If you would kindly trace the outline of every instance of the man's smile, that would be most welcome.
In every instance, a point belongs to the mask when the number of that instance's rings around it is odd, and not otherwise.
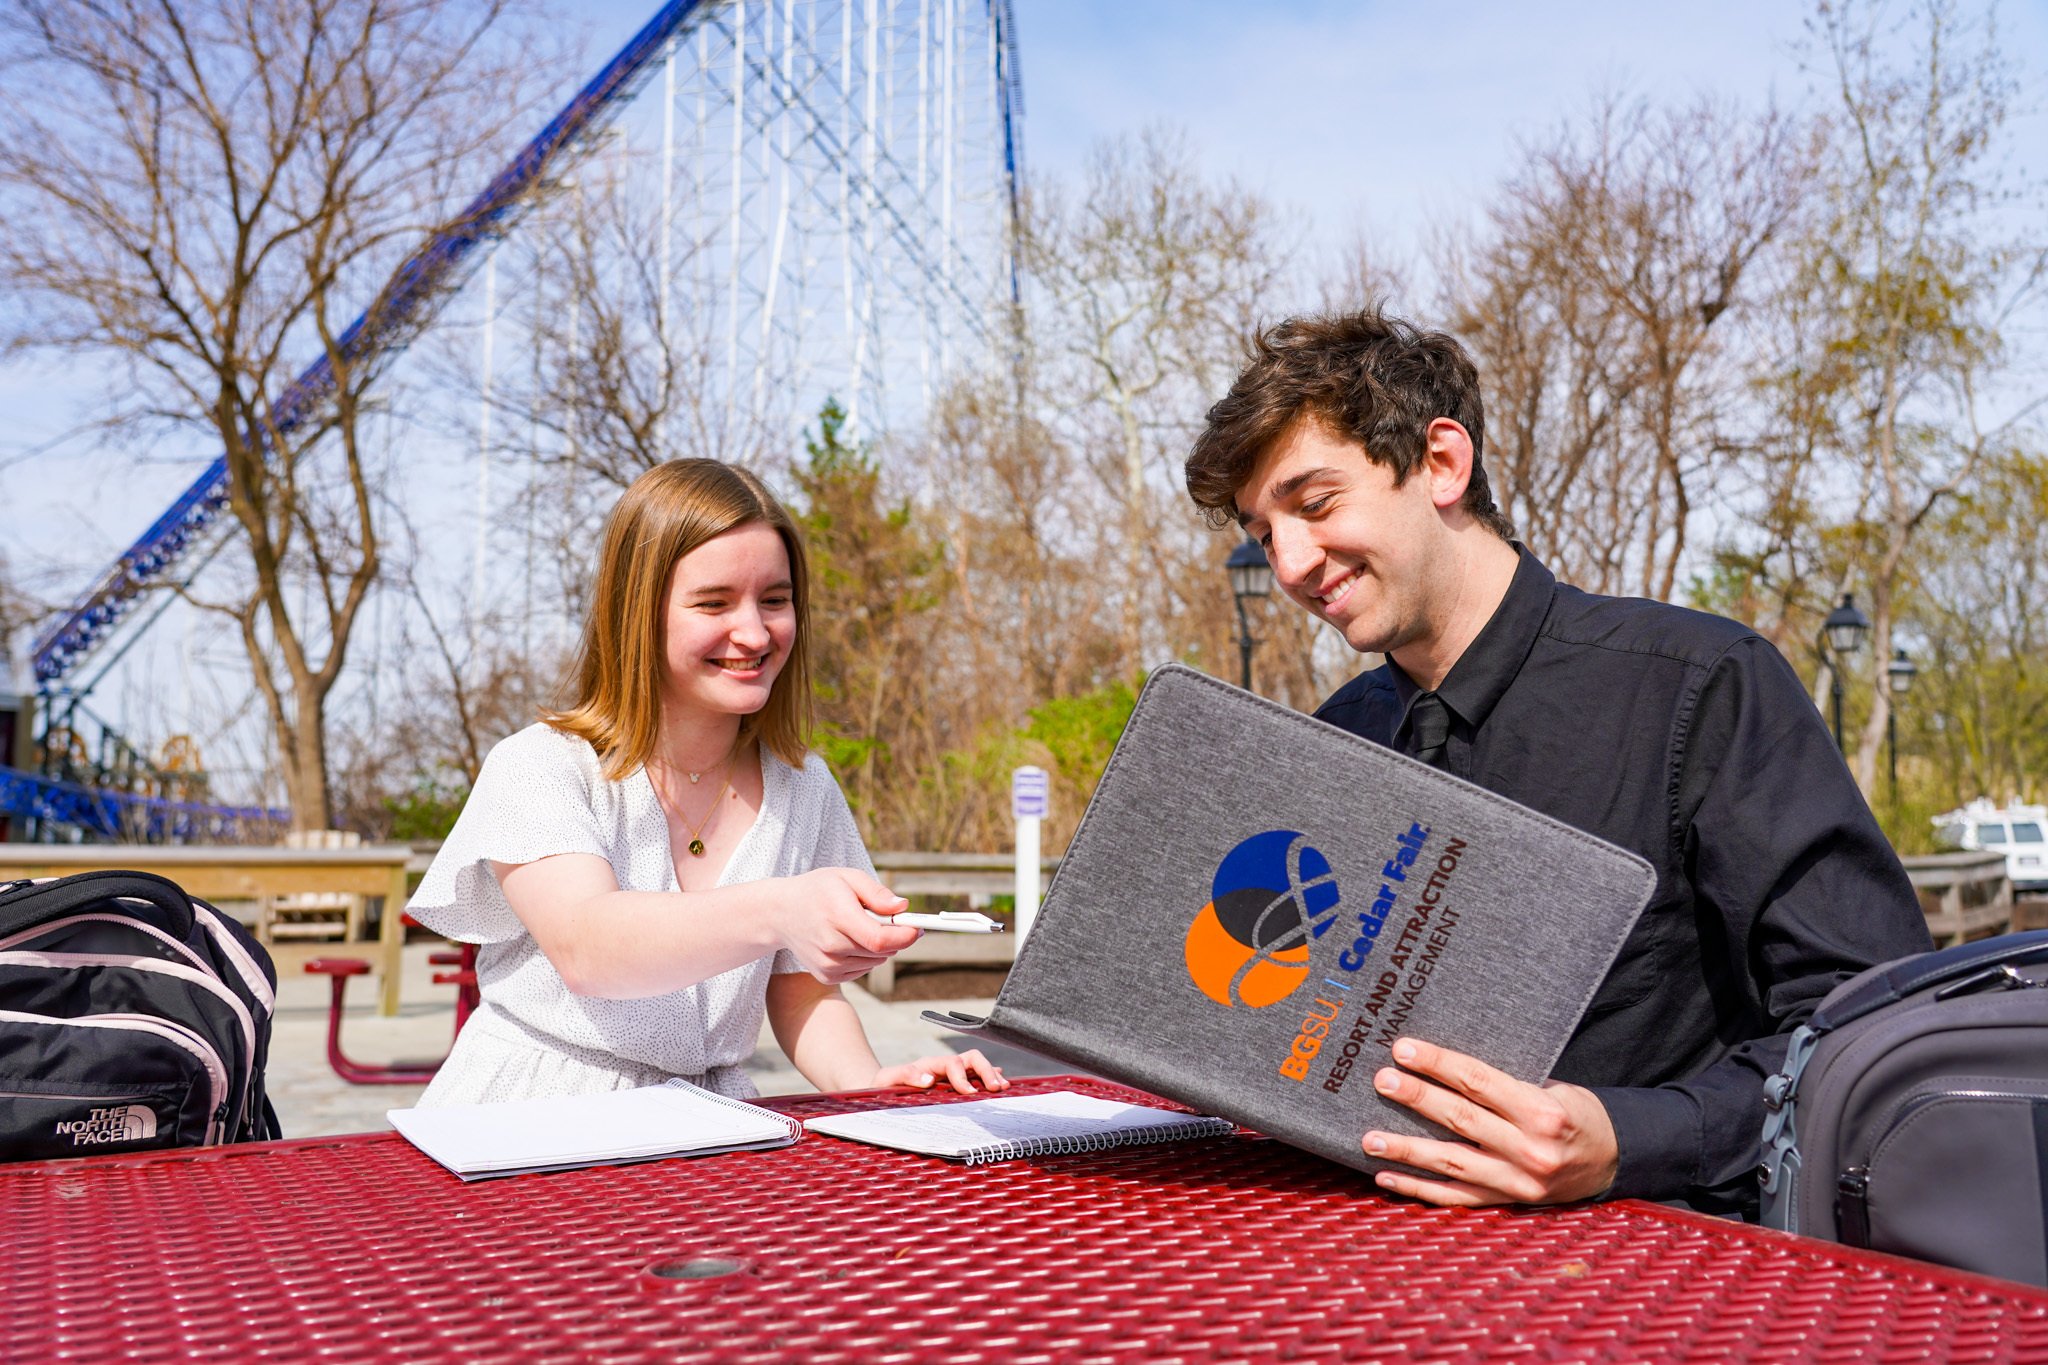
[[[1339,579],[1308,595],[1326,612],[1334,610],[1346,600],[1357,583],[1360,571],[1355,568],[1344,573]]]

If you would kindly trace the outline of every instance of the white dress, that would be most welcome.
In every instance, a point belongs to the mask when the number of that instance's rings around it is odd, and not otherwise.
[[[588,853],[607,859],[622,891],[678,891],[666,816],[643,767],[616,782],[604,778],[598,756],[587,742],[537,723],[497,744],[488,757],[466,804],[407,908],[418,921],[452,939],[476,944],[481,1002],[419,1104],[429,1106],[615,1090],[679,1077],[739,1099],[758,1093],[741,1067],[754,1050],[766,1011],[765,994],[770,973],[801,970],[786,950],[666,995],[622,1001],[573,995],[507,902],[490,863],[522,864],[560,853]],[[874,871],[842,793],[822,759],[812,754],[796,769],[763,748],[761,810],[722,871],[720,886],[795,875],[826,865]]]

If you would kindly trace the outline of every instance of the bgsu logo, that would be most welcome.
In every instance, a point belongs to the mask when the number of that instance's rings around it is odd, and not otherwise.
[[[1272,830],[1245,838],[1221,860],[1212,884],[1212,898],[1196,917],[1186,937],[1185,958],[1192,981],[1205,995],[1225,1006],[1267,1007],[1288,997],[1309,976],[1310,942],[1330,928],[1340,896],[1327,859],[1297,831]]]
[[[142,1141],[156,1137],[157,1123],[153,1110],[143,1105],[125,1105],[90,1109],[86,1118],[57,1122],[54,1133],[60,1137],[69,1136],[75,1146]]]

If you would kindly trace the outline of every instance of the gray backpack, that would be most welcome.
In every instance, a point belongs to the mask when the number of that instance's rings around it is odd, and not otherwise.
[[[2048,1285],[2048,990],[2048,931],[2033,931],[1960,945],[1870,969],[1837,987],[1793,1037],[1783,1072],[1767,1080],[1761,1220],[1770,1227],[2039,1285]]]

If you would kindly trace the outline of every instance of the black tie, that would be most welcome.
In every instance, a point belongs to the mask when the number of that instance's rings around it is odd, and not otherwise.
[[[1446,748],[1450,725],[1449,710],[1435,691],[1417,692],[1411,703],[1408,718],[1412,756],[1425,764],[1441,769],[1447,769]]]

